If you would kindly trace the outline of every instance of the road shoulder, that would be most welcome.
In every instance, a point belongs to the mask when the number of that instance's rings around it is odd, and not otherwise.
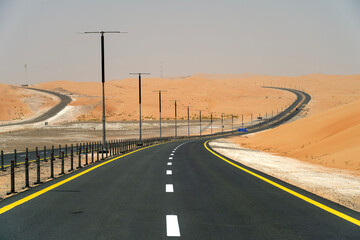
[[[352,175],[343,170],[337,170],[307,163],[294,159],[275,155],[255,150],[243,148],[223,138],[211,141],[209,145],[213,149],[223,155],[235,161],[291,184],[322,197],[354,210],[360,212],[360,191],[358,187],[360,184],[360,177]]]

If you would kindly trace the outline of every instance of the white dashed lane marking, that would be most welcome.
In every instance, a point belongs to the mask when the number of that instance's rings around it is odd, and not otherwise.
[[[166,222],[167,236],[170,237],[180,237],[180,230],[179,226],[178,219],[177,215],[166,215]]]
[[[172,175],[172,170],[166,170],[166,175]]]
[[[167,165],[170,166],[172,165],[172,162],[168,162]]]
[[[166,184],[165,189],[166,192],[174,192],[174,189],[173,184]]]
[[[169,157],[170,160],[174,159],[172,158],[174,157]]]

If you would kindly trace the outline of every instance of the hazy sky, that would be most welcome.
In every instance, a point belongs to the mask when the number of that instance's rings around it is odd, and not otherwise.
[[[273,75],[299,75],[315,73],[336,74],[360,74],[360,1],[342,0],[271,0],[223,0],[219,1],[203,0],[143,0],[30,0],[0,0],[0,83],[12,83],[17,84],[25,82],[24,64],[28,64],[28,77],[30,83],[60,80],[85,81],[100,81],[100,35],[82,35],[76,33],[84,31],[115,30],[126,31],[130,33],[107,35],[105,39],[106,75],[107,80],[126,78],[129,72],[150,72],[157,78],[160,74],[160,62],[163,62],[164,76],[184,76],[199,72],[210,73],[239,73],[248,72]]]

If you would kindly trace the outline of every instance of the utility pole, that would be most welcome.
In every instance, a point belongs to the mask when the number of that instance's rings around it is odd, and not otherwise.
[[[168,92],[165,90],[158,90],[156,91],[152,91],[154,92],[158,92],[159,94],[159,122],[160,134],[160,138],[162,138],[162,134],[161,121],[161,93],[164,92]]]
[[[200,127],[199,132],[200,130],[199,134],[201,137],[201,110],[199,110],[199,114],[200,120],[199,118],[200,122]]]
[[[212,123],[213,122],[212,115],[212,111],[211,114],[210,118],[211,130],[211,134],[213,134]]]
[[[171,100],[174,101],[175,107],[175,139],[177,139],[177,101],[180,101],[178,100]]]
[[[189,119],[189,106],[187,106],[187,114],[188,128],[188,137],[190,137],[190,132]]]
[[[128,73],[131,75],[138,75],[139,77],[139,139],[141,145],[142,137],[142,125],[141,108],[141,75],[150,75],[150,73]]]
[[[105,65],[104,46],[104,34],[111,33],[126,33],[128,32],[112,31],[102,31],[98,32],[83,32],[83,34],[101,34],[101,57],[102,75],[102,95],[103,109],[102,113],[103,131],[103,148],[104,146],[106,151],[107,151],[106,140],[106,135],[105,122],[106,124],[105,115]]]

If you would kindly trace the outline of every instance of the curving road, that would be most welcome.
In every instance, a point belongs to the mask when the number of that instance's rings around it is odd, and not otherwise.
[[[207,143],[210,138],[175,141],[143,148],[87,167],[0,202],[0,239],[166,239],[173,238],[203,240],[240,239],[360,239],[360,213],[351,210],[231,160],[211,150]],[[306,102],[306,95],[296,92],[301,96],[300,101],[275,121],[268,121],[253,127],[252,131],[257,131],[274,126],[287,119]]]
[[[10,126],[26,124],[32,123],[36,123],[44,121],[54,116],[64,109],[72,100],[70,97],[56,92],[41,89],[31,88],[27,88],[25,89],[30,89],[36,91],[47,93],[55,96],[59,98],[61,102],[43,114],[33,119],[25,120],[20,122],[14,123],[4,124],[0,125],[0,127]]]

